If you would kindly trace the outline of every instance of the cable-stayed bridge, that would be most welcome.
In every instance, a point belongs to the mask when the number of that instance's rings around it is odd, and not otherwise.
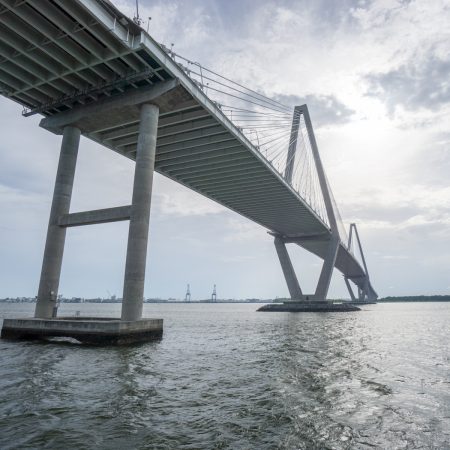
[[[36,317],[51,317],[57,294],[67,227],[123,220],[130,220],[122,313],[122,320],[135,320],[141,318],[153,170],[170,178],[260,224],[274,236],[275,245],[292,299],[326,299],[333,269],[337,268],[343,275],[351,296],[355,298],[350,282],[356,286],[358,299],[373,299],[378,297],[371,284],[356,228],[352,226],[349,240],[346,233],[324,171],[307,105],[299,105],[293,108],[178,55],[174,51],[157,43],[136,23],[125,16],[109,0],[0,0],[0,94],[23,105],[23,116],[42,114],[41,126],[63,137],[39,289]],[[136,161],[132,204],[110,209],[70,213],[70,202],[80,134]],[[286,243],[294,243],[323,259],[324,263],[315,293],[306,294],[302,291],[286,249]],[[359,245],[361,263],[352,250],[353,230]]]

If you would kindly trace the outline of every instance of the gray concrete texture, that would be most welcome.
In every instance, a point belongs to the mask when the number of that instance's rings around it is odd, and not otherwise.
[[[53,337],[65,337],[72,338],[84,343],[95,344],[126,344],[162,338],[163,329],[163,319],[143,319],[135,321],[124,321],[117,319],[106,318],[70,317],[63,317],[58,319],[38,319],[34,318],[4,319],[1,335],[2,339],[45,339]]]
[[[80,136],[80,130],[72,126],[65,126],[51,210],[37,303],[35,314],[35,318],[51,318],[56,304],[65,243],[66,227],[130,219],[124,282],[122,310],[122,321],[138,321],[142,316],[143,300],[152,188],[155,159],[159,106],[151,104],[142,104],[140,108],[140,119],[132,200],[131,206],[113,208],[69,214]]]
[[[77,158],[80,138],[80,131],[77,127],[67,126],[64,130],[59,161],[56,178],[52,203],[45,247],[36,307],[35,313],[35,317],[40,318],[48,318],[52,317],[53,309],[56,305],[56,301],[58,290],[65,243],[66,229],[59,226],[59,220],[61,216],[69,213]]]
[[[303,301],[297,302],[274,303],[265,305],[259,308],[258,311],[269,312],[305,312],[309,313],[313,312],[317,312],[321,313],[326,312],[349,312],[360,311],[360,308],[347,302],[340,303],[336,303],[328,301]]]
[[[138,140],[132,200],[124,283],[122,307],[122,320],[137,320],[141,318],[143,302],[145,273],[149,227],[152,188],[156,147],[157,130],[159,110],[158,106],[150,104],[143,104],[141,109],[139,135]]]
[[[280,263],[288,288],[290,295],[292,300],[299,300],[303,298],[303,295],[297,278],[291,261],[284,242],[280,237],[276,236],[274,239],[275,246]]]
[[[70,227],[87,225],[105,223],[127,220],[130,220],[131,209],[130,205],[118,207],[101,209],[67,214],[60,217],[59,221],[59,225],[63,227]]]

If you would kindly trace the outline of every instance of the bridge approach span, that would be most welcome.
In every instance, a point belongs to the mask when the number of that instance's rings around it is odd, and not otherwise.
[[[318,300],[326,297],[331,274],[334,267],[357,286],[361,298],[376,298],[376,293],[370,282],[365,261],[361,264],[352,251],[348,240],[337,224],[338,213],[321,163],[307,106],[303,104],[290,113],[291,129],[289,152],[295,145],[301,120],[306,130],[326,213],[321,214],[292,183],[293,155],[288,154],[284,169],[277,168],[239,124],[226,113],[222,104],[210,98],[206,82],[202,83],[190,75],[190,70],[177,59],[172,51],[158,44],[138,25],[124,15],[109,0],[23,0],[0,0],[0,93],[24,106],[24,116],[42,114],[41,126],[54,133],[64,135],[63,146],[68,133],[79,130],[82,135],[135,161],[139,152],[141,136],[151,136],[151,130],[142,125],[143,105],[156,105],[158,113],[155,124],[157,128],[153,169],[259,224],[273,235],[292,298],[304,298],[285,248],[285,243],[294,243],[325,260],[318,287],[314,295]],[[93,212],[89,217],[70,214],[67,207],[57,218],[59,228],[91,223],[109,220],[133,220],[132,205],[116,211]],[[51,296],[57,292],[59,273],[57,267],[51,282],[41,279],[41,296]],[[148,110],[146,118],[154,113]]]

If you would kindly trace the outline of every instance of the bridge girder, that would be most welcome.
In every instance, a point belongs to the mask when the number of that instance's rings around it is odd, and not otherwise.
[[[144,32],[110,5],[98,0],[63,0],[56,2],[0,0],[5,10],[0,16],[0,57],[5,58],[0,68],[1,89],[12,99],[35,112],[40,112],[46,117],[41,125],[60,133],[81,110],[92,117],[93,110],[105,104],[110,106],[121,98],[136,98],[132,115],[124,110],[118,121],[109,120],[110,108],[104,108],[102,120],[78,125],[85,136],[133,160],[138,146],[139,118],[138,110],[143,103],[159,102],[158,132],[156,145],[155,170],[251,219],[265,227],[283,234],[305,230],[313,232],[324,231],[336,235],[335,220],[318,151],[307,108],[303,105],[295,109],[303,115],[327,209],[329,226],[295,190],[277,170],[264,157],[239,128],[228,119],[219,106],[210,100],[202,89],[189,78],[181,65],[176,62]],[[372,292],[364,257],[363,268],[345,246],[340,245],[336,255],[336,266],[361,287],[364,279],[367,292]],[[152,73],[139,84],[128,76],[129,71]],[[151,91],[160,93],[152,97],[141,98],[141,93]],[[326,253],[315,249],[319,256],[326,258]],[[294,122],[290,135],[296,133]]]
[[[185,154],[180,154],[177,158],[167,159],[161,159],[157,157],[157,163],[158,167],[162,169],[167,168],[171,168],[182,167],[186,164],[190,163],[193,161],[200,163],[212,163],[221,161],[226,162],[230,160],[230,157],[237,158],[242,156],[246,156],[241,147],[236,147],[233,151],[233,147],[225,154],[217,152],[218,151],[205,152],[199,155]]]

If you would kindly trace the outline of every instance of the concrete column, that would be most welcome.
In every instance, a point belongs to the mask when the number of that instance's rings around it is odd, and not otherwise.
[[[121,319],[128,321],[139,320],[142,316],[148,236],[153,176],[154,170],[159,109],[157,105],[144,104],[141,108],[133,190],[127,250]]]
[[[294,109],[293,119],[291,129],[290,138],[286,163],[285,174],[285,179],[290,185],[292,182],[293,171],[295,162],[295,155],[297,146],[297,142],[299,130],[301,112],[300,107],[296,106]]]
[[[316,289],[314,299],[317,301],[325,301],[327,296],[328,291],[339,247],[340,240],[338,236],[332,234],[329,244],[329,246],[326,257],[324,261],[319,279]]]
[[[277,252],[282,269],[289,291],[292,300],[301,300],[303,297],[303,295],[298,281],[291,261],[284,242],[280,237],[276,236],[274,240],[275,247]]]
[[[325,172],[321,160],[314,132],[307,105],[303,105],[298,108],[303,115],[309,139],[314,160],[319,182],[323,196],[324,201],[332,233],[337,236],[339,236],[339,232],[335,213],[331,197],[331,192],[327,182]]]
[[[351,286],[348,278],[346,277],[344,277],[345,282],[350,295],[352,301],[355,301],[356,299],[353,290]]]
[[[35,312],[35,318],[51,318],[53,309],[56,305],[65,241],[66,229],[58,225],[59,217],[69,212],[75,172],[80,136],[80,129],[68,125],[64,129],[60,155],[55,184],[48,228],[37,301]]]

